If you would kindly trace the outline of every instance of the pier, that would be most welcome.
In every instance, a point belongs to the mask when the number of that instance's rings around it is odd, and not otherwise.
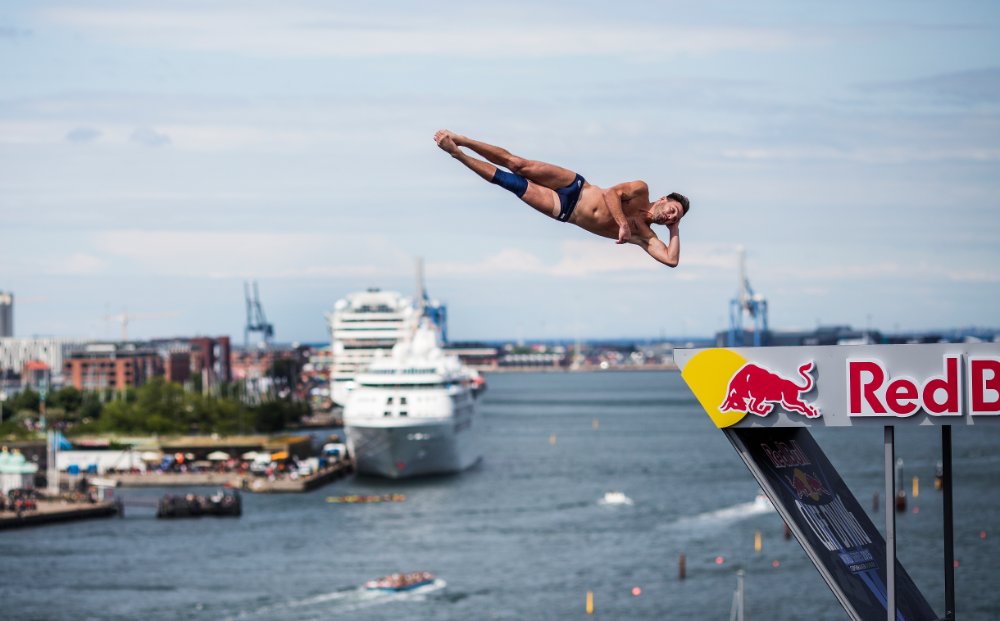
[[[0,512],[0,530],[62,522],[113,516],[120,514],[121,509],[119,503],[112,501],[105,501],[93,503],[73,503],[65,501],[58,501],[38,500],[36,509],[23,511],[18,514],[10,511]]]
[[[309,475],[291,477],[286,475],[272,479],[264,476],[256,476],[242,472],[161,472],[139,473],[106,473],[102,478],[113,482],[122,487],[227,487],[255,493],[301,493],[310,491],[331,482],[354,470],[350,459],[338,461]],[[71,482],[78,477],[63,477]]]
[[[342,460],[310,475],[294,479],[287,477],[272,479],[261,477],[241,477],[239,489],[257,493],[300,493],[307,492],[327,484],[353,470],[351,462]]]

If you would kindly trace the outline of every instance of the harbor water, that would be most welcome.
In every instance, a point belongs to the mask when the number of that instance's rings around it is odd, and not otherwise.
[[[351,476],[307,494],[245,495],[241,519],[156,520],[154,507],[127,506],[125,518],[93,520],[0,533],[0,619],[380,620],[575,619],[729,619],[737,569],[745,570],[747,619],[843,619],[847,617],[798,544],[784,538],[781,519],[755,501],[758,487],[730,445],[702,413],[677,372],[491,374],[478,413],[487,438],[482,462],[464,474],[411,481],[385,481]],[[954,430],[957,619],[989,621],[1000,617],[1000,592],[996,588],[1000,532],[1000,500],[995,483],[1000,475],[1000,427]],[[904,460],[902,481],[909,496],[907,510],[897,516],[899,558],[939,614],[943,614],[942,496],[932,485],[941,442],[937,429],[896,429],[896,455]],[[868,430],[822,430],[814,435],[877,525],[882,526],[884,502],[874,511],[871,497],[882,489],[882,433]],[[364,582],[392,572],[432,571],[437,582],[402,594],[364,591]],[[327,495],[405,493],[406,501],[362,504],[327,503]],[[119,489],[126,499],[152,499],[177,489]],[[605,492],[623,492],[633,504],[602,504]],[[686,555],[686,580],[678,580],[678,556]],[[594,616],[585,614],[588,591],[593,592]],[[919,496],[912,497],[911,478],[919,477]],[[754,550],[755,531],[761,531],[761,552]]]

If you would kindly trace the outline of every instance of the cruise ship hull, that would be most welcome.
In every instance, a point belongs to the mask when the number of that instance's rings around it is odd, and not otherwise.
[[[388,426],[356,425],[345,425],[349,448],[354,458],[355,469],[358,473],[396,479],[428,475],[460,472],[475,464],[481,457],[476,421],[472,420],[462,426],[456,424],[454,419],[449,418],[438,421],[421,421],[413,424]]]

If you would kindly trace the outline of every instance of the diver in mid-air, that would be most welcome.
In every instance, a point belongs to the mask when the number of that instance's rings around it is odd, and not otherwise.
[[[618,184],[606,189],[590,184],[578,173],[549,163],[521,158],[502,148],[477,141],[447,130],[440,130],[433,136],[437,145],[484,179],[516,194],[521,200],[542,213],[557,220],[574,224],[594,234],[615,240],[619,244],[630,242],[641,247],[654,259],[670,267],[677,267],[680,259],[679,223],[689,210],[689,198],[674,192],[651,202],[647,184],[640,180]],[[650,227],[651,223],[668,226],[669,242],[665,244]],[[463,146],[489,160],[485,161],[473,157],[462,151]]]

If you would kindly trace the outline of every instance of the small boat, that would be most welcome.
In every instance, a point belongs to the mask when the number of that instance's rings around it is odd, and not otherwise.
[[[369,590],[373,590],[393,592],[400,592],[415,589],[425,585],[432,584],[435,580],[435,576],[429,572],[425,571],[420,571],[403,574],[399,573],[391,574],[365,583],[365,587]]]
[[[632,505],[634,501],[624,493],[618,491],[606,492],[604,496],[600,501],[600,504],[609,505]]]
[[[183,518],[207,516],[228,517],[240,517],[242,512],[241,507],[241,498],[239,492],[234,490],[221,490],[210,496],[204,496],[189,494],[184,496],[174,495],[167,495],[161,498],[158,504],[157,518]]]

